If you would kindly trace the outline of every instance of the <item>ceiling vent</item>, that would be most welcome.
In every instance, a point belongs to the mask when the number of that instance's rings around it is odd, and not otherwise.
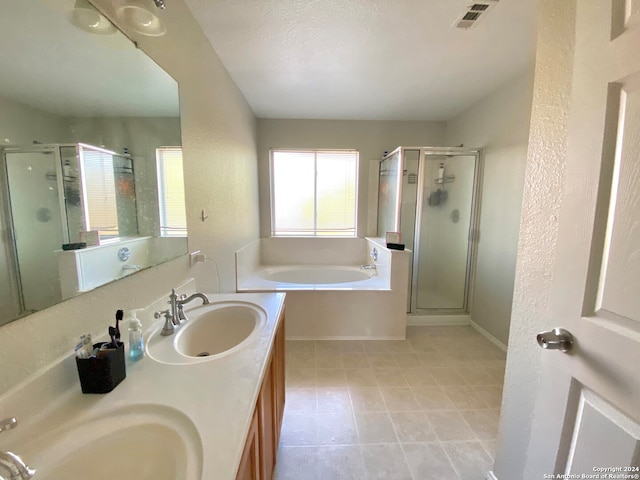
[[[486,16],[488,12],[499,0],[480,0],[467,7],[467,8],[454,24],[454,27],[462,29],[468,29],[474,26],[479,21]]]

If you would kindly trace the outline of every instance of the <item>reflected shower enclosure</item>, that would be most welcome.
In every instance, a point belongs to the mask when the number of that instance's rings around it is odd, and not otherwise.
[[[4,267],[14,281],[10,283],[16,291],[8,292],[19,307],[19,316],[43,309],[62,300],[57,253],[64,244],[81,242],[81,231],[98,230],[102,239],[137,236],[138,232],[133,162],[131,158],[85,144],[57,144],[53,145],[37,145],[27,148],[6,148],[2,153],[4,175],[2,179],[3,208],[3,224],[9,227],[5,238],[11,264]]]
[[[378,237],[384,237],[387,231],[400,231],[407,249],[413,252],[409,282],[410,288],[407,311],[411,313],[430,314],[465,313],[469,311],[469,295],[476,249],[481,167],[481,157],[479,149],[423,147],[399,147],[381,160],[378,207]]]

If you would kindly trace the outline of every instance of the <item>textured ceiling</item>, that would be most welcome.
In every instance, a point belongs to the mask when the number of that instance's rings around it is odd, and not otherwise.
[[[500,0],[487,16],[470,30],[451,28],[471,2],[458,0],[185,0],[216,51],[257,115],[262,118],[367,119],[375,120],[445,120],[460,112],[504,83],[525,71],[533,63],[535,0]]]

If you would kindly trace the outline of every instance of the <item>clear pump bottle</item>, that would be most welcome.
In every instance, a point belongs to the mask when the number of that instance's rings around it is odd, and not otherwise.
[[[137,317],[137,310],[131,310],[129,318],[129,355],[130,359],[135,361],[138,360],[144,356],[144,342],[141,322]]]

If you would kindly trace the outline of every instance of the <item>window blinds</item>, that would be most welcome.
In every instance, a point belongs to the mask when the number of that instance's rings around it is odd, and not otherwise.
[[[158,190],[161,236],[187,236],[185,199],[183,169],[182,158],[182,149],[179,147],[163,147],[156,149],[156,154],[158,178]]]

